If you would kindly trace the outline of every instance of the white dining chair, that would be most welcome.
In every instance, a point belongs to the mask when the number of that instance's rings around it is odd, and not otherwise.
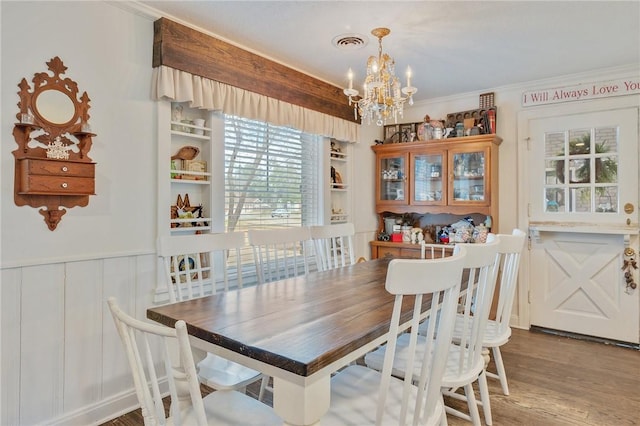
[[[310,273],[309,251],[307,246],[310,242],[310,235],[309,228],[305,226],[274,229],[252,229],[248,231],[248,237],[249,243],[252,247],[258,282],[263,283]]]
[[[170,302],[173,303],[213,294],[219,291],[228,291],[231,278],[235,279],[236,287],[242,288],[243,282],[243,270],[240,250],[246,246],[244,232],[232,232],[231,233],[167,236],[159,239],[158,252],[164,266],[165,280]],[[198,377],[202,383],[216,390],[238,390],[244,392],[247,385],[259,380],[268,381],[268,377],[259,372],[214,354],[205,354],[194,348],[195,358],[203,358],[198,364]],[[229,257],[233,257],[236,261],[229,265]]]
[[[496,291],[499,291],[498,301],[495,319],[488,319],[483,341],[483,348],[491,349],[497,373],[486,371],[487,377],[500,380],[502,390],[504,395],[509,395],[509,392],[506,373],[500,350],[500,347],[508,342],[511,335],[511,329],[509,324],[516,288],[521,255],[526,241],[526,232],[515,228],[511,234],[497,234],[500,240],[498,249],[499,261],[499,281],[496,285]],[[459,341],[462,330],[463,318],[459,314],[454,331],[454,341]]]
[[[410,424],[431,425],[446,424],[446,417],[441,390],[441,382],[447,362],[447,354],[450,347],[463,266],[465,257],[465,249],[461,248],[454,256],[430,260],[412,259],[394,259],[389,262],[385,286],[386,290],[395,297],[387,344],[388,351],[384,355],[380,372],[361,365],[350,365],[335,375],[331,380],[330,409],[322,419],[324,425],[406,425]],[[403,353],[409,370],[416,368],[417,376],[415,382],[411,377],[401,380],[393,375],[397,352],[394,350],[402,322],[410,321],[410,331],[401,335],[407,337],[408,344]],[[428,339],[423,339],[424,344],[418,345],[418,326],[425,314],[422,304],[427,297],[430,314],[439,311],[440,321],[431,321]],[[401,318],[401,307],[412,309],[410,318]]]
[[[484,244],[468,244],[456,245],[456,251],[464,246],[466,253],[464,262],[466,286],[467,290],[462,293],[462,304],[458,303],[458,310],[462,309],[461,341],[449,345],[446,367],[442,381],[442,394],[450,397],[466,401],[469,409],[469,414],[447,407],[445,412],[470,421],[475,425],[480,425],[480,418],[478,406],[482,406],[487,426],[492,423],[488,388],[486,378],[482,344],[495,286],[499,243],[499,236]],[[397,352],[392,373],[398,377],[406,377],[406,372],[412,370],[406,368],[406,361],[409,355],[410,336],[403,334],[398,339],[396,347]],[[368,367],[378,370],[382,369],[387,347],[383,346],[365,355],[364,361]],[[418,342],[422,345],[428,344],[429,338],[424,336],[432,326],[433,321],[429,319],[420,326]],[[481,398],[477,401],[474,394],[473,385],[477,380]],[[414,380],[418,379],[420,370],[417,366],[413,371]],[[436,323],[442,322],[443,318],[439,317]],[[462,387],[463,395],[457,392]],[[458,323],[454,320],[453,326]]]
[[[228,390],[213,391],[203,399],[197,377],[185,321],[177,321],[174,328],[153,324],[133,318],[120,309],[115,298],[111,297],[107,302],[123,344],[133,376],[134,385],[144,421],[145,426],[167,425],[184,426],[225,425],[282,425],[283,421],[275,413],[272,408],[238,391]],[[171,413],[167,416],[163,403],[163,397],[167,392],[171,400]]]
[[[429,259],[446,257],[452,255],[456,245],[450,244],[424,243],[424,240],[420,242],[421,254],[421,259]]]
[[[354,264],[355,263],[354,242],[355,229],[353,223],[345,223],[341,224],[335,224],[314,226],[310,226],[310,236],[314,244],[316,260],[319,270],[327,270]]]

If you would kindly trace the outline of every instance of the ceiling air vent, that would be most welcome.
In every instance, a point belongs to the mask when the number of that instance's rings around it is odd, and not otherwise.
[[[359,49],[367,45],[368,40],[365,36],[358,34],[343,34],[333,38],[332,44],[339,49],[350,50]]]

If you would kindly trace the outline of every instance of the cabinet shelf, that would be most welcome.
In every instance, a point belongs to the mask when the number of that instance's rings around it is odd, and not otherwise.
[[[193,176],[195,179],[175,177],[171,177],[171,182],[174,183],[199,184],[203,184],[207,185],[210,184],[210,179],[211,173],[207,172],[199,172],[182,170],[172,169],[170,171],[170,176]]]
[[[173,135],[178,135],[196,139],[205,140],[209,140],[209,136],[205,135],[200,135],[189,133],[172,130],[171,133]]]
[[[476,176],[454,176],[454,178],[456,181],[461,180],[459,181],[476,180],[484,180],[486,176],[482,175],[478,175]]]
[[[332,224],[343,223],[347,222],[349,220],[349,216],[345,214],[332,214],[330,220]]]
[[[171,218],[170,223],[174,224],[191,223],[199,223],[210,222],[212,218],[184,218],[182,219],[172,219]]]
[[[211,230],[211,227],[207,225],[208,226],[201,226],[183,227],[171,228],[171,233],[184,233],[196,231],[207,231]]]
[[[197,139],[208,140],[210,139],[208,132],[210,132],[211,128],[184,123],[176,121],[171,121],[171,134],[189,137]],[[197,130],[201,130],[203,134],[198,134],[194,132]],[[191,131],[186,131],[187,129],[191,129]]]
[[[170,179],[171,183],[183,184],[194,185],[210,185],[210,181],[209,180],[205,180],[185,179],[174,178]]]

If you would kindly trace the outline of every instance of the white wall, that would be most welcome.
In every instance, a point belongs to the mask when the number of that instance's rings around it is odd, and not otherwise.
[[[150,99],[150,87],[153,32],[153,20],[139,16],[104,2],[2,2],[2,115],[1,119],[2,221],[2,267],[54,260],[102,257],[116,253],[145,253],[155,250],[155,185],[156,167],[154,103]],[[90,99],[90,123],[96,135],[89,155],[96,163],[96,195],[90,197],[89,206],[68,209],[55,231],[49,231],[38,209],[26,206],[18,207],[13,201],[13,182],[14,158],[11,153],[17,146],[12,135],[17,109],[19,82],[25,77],[30,84],[35,72],[49,72],[45,63],[58,55],[68,68],[65,76],[77,81],[80,92],[86,91]]]
[[[1,7],[1,164],[1,276],[2,373],[0,425],[63,424],[90,424],[129,410],[138,403],[132,391],[131,375],[105,301],[109,295],[117,295],[126,310],[143,317],[155,287],[156,184],[156,122],[155,103],[150,100],[151,64],[154,20],[105,2],[2,2]],[[68,68],[65,76],[76,81],[81,92],[86,91],[91,100],[90,124],[97,135],[89,155],[96,163],[96,195],[90,197],[89,206],[69,209],[55,231],[49,231],[37,208],[15,206],[13,199],[14,156],[10,153],[17,147],[12,134],[17,108],[19,84],[23,77],[30,83],[34,73],[48,71],[45,62],[58,55]]]

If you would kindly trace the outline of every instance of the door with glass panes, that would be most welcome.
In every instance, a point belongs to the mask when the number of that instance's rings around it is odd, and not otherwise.
[[[531,239],[529,255],[529,296],[531,325],[633,343],[639,343],[639,289],[632,289],[624,275],[625,249],[638,250],[638,108],[622,109],[574,114],[561,113],[528,120],[527,181],[524,185]],[[631,274],[637,280],[637,270]]]

